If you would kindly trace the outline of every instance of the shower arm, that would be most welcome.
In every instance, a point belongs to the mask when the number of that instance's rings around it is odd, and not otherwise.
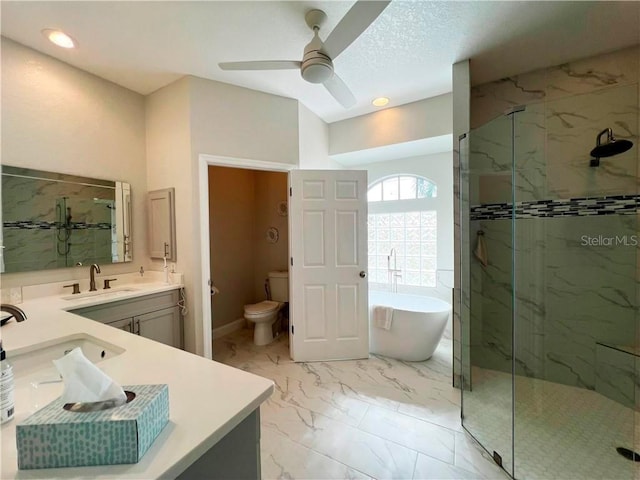
[[[611,128],[607,128],[603,130],[597,135],[597,141],[596,145],[597,147],[602,145],[601,140],[602,135],[606,133],[607,135],[607,140],[608,142],[612,140],[613,138],[613,133]]]

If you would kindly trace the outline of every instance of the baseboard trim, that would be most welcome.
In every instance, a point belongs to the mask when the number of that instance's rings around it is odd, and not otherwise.
[[[212,330],[212,338],[215,339],[227,335],[245,327],[246,321],[243,317],[217,328]]]

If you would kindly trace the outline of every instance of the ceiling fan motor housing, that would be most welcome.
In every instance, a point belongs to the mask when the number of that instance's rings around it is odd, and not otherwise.
[[[323,44],[318,35],[318,30],[315,28],[314,37],[310,43],[305,48],[301,68],[301,74],[304,79],[311,83],[322,83],[332,77],[334,68],[331,58],[327,54],[322,51]]]
[[[333,73],[333,65],[331,59],[321,52],[317,51],[312,53],[309,55],[305,55],[301,67],[301,76],[307,81],[311,83],[322,83],[332,77]]]

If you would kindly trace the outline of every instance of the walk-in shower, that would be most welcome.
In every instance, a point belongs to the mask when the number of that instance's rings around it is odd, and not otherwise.
[[[635,432],[640,354],[639,336],[640,248],[638,218],[638,119],[637,109],[631,109],[623,120],[616,109],[606,110],[605,94],[598,95],[603,108],[588,118],[594,100],[586,95],[574,99],[581,123],[570,124],[563,118],[569,99],[529,104],[475,128],[460,138],[461,261],[462,425],[512,477],[520,479],[572,478],[589,479],[635,479],[634,451],[639,451]],[[586,168],[591,141],[597,132],[597,146],[590,153],[596,159],[616,155],[615,168]],[[638,105],[637,88],[624,90],[607,90],[606,95],[623,97],[624,104]],[[617,140],[601,118],[612,124],[624,124],[627,140]],[[617,449],[626,449],[630,459],[623,457]]]

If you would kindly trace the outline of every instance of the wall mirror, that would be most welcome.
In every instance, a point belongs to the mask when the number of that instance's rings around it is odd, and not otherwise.
[[[124,182],[97,179],[3,165],[1,186],[2,208],[2,246],[0,260],[0,272],[11,273],[70,267],[94,263],[105,264],[132,261],[130,185]]]

